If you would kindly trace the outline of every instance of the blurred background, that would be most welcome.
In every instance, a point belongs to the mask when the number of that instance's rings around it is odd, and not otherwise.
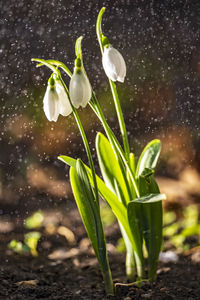
[[[72,70],[75,56],[74,47],[76,38],[83,34],[83,52],[86,71],[109,123],[121,141],[119,129],[107,80],[101,65],[101,57],[95,31],[96,18],[101,7],[106,5],[106,12],[103,19],[103,31],[109,38],[114,47],[120,50],[124,57],[127,65],[127,76],[124,84],[117,84],[132,150],[138,155],[147,142],[154,138],[160,138],[163,144],[161,157],[156,175],[162,191],[167,194],[168,199],[165,203],[166,207],[173,210],[192,203],[199,205],[200,193],[200,38],[199,16],[200,6],[199,1],[147,1],[143,0],[99,1],[84,0],[74,1],[54,0],[50,1],[10,0],[0,2],[0,39],[1,43],[0,54],[1,77],[0,82],[0,214],[1,232],[10,232],[16,224],[20,225],[33,211],[42,210],[52,212],[52,216],[57,215],[57,222],[61,222],[63,213],[70,213],[74,203],[68,178],[68,168],[56,158],[59,154],[63,154],[82,159],[87,163],[87,159],[77,127],[72,116],[65,118],[60,116],[57,123],[49,123],[44,114],[42,102],[50,72],[45,67],[36,69],[35,63],[31,62],[31,58],[57,59],[63,62]],[[94,147],[95,132],[103,130],[89,106],[79,112],[90,143],[96,164],[96,169],[99,174]],[[66,219],[65,225],[74,227]],[[67,84],[70,80],[64,76]]]

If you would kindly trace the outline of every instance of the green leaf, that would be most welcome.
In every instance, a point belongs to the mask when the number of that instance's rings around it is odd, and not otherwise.
[[[88,178],[87,173],[83,164],[81,160],[77,160],[76,165],[76,169],[73,167],[70,168],[70,179],[75,199],[82,219],[88,235],[90,239],[96,255],[100,264],[101,268],[103,268],[104,262],[106,258],[106,254],[105,241],[103,230],[100,217],[100,212],[96,204],[94,194]]]
[[[133,174],[135,174],[135,157],[133,153],[130,153],[130,158],[129,156],[131,171],[132,169]]]
[[[109,142],[105,136],[101,133],[98,133],[96,137],[96,147],[99,164],[103,178],[106,184],[110,189],[110,190],[118,196],[125,205],[130,201],[129,192],[127,188],[128,183],[127,180],[123,174],[123,171],[119,164],[119,163]]]
[[[129,202],[127,210],[128,214],[128,220],[131,231],[133,236],[135,247],[134,246],[135,253],[135,257],[137,268],[138,276],[142,278],[143,278],[144,274],[143,273],[144,267],[143,248],[143,237],[141,228],[141,207],[132,201],[130,202]],[[128,243],[125,244],[128,246]],[[138,268],[139,266],[139,270]]]
[[[144,267],[144,263],[142,249],[141,244],[137,244],[138,239],[140,243],[141,239],[141,238],[135,235],[133,228],[130,228],[129,223],[127,219],[127,210],[123,204],[119,201],[117,197],[106,185],[96,174],[97,183],[99,191],[99,192],[102,197],[110,206],[112,210],[119,222],[123,228],[135,252],[135,258],[136,260],[138,273],[142,276],[142,271]],[[57,158],[70,166],[75,167],[76,165],[76,160],[70,157],[61,155]],[[85,165],[84,165],[88,175],[91,184],[93,183],[91,175],[91,170]]]
[[[149,168],[145,168],[142,172],[140,176],[146,179],[152,175],[154,174],[154,170]]]
[[[134,243],[131,231],[129,225],[127,221],[127,211],[123,204],[119,201],[117,197],[106,185],[96,174],[97,183],[99,192],[103,199],[108,203],[116,217],[123,227],[131,242],[132,243]],[[76,160],[70,157],[61,155],[63,156],[58,156],[58,159],[70,166],[74,168],[76,167]],[[90,168],[85,165],[84,165],[88,175],[91,185],[93,182]]]
[[[73,167],[70,168],[70,177],[72,188],[76,202],[88,235],[92,244],[97,258],[104,278],[106,293],[113,295],[113,283],[107,255],[105,237],[98,204],[88,177],[87,171],[82,161],[79,158],[76,162],[76,169]]]
[[[166,196],[163,194],[151,194],[138,198],[137,198],[130,202],[128,208],[132,217],[136,217],[136,221],[132,220],[132,223],[137,222],[141,230],[140,233],[144,238],[148,253],[149,280],[152,280],[155,276],[157,267],[158,259],[162,244],[162,200],[166,200]],[[152,180],[153,184],[149,190],[155,190],[154,182]],[[135,216],[133,215],[135,211]]]
[[[131,201],[131,203],[133,202],[137,203],[146,204],[158,202],[164,200],[166,200],[166,195],[164,194],[149,194],[148,196],[144,196],[139,198],[137,198]]]
[[[147,145],[140,156],[137,166],[136,173],[136,177],[139,177],[145,169],[146,168],[150,169],[154,169],[156,166],[157,162],[161,149],[161,141],[157,139],[153,140],[149,143]]]

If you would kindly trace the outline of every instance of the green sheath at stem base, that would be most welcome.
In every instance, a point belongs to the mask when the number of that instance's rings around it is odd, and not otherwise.
[[[108,271],[102,272],[103,274],[104,281],[106,293],[106,295],[109,295],[114,296],[114,289],[113,284],[112,277],[110,269],[106,270]]]
[[[133,252],[127,252],[126,255],[126,271],[127,279],[131,282],[135,281],[136,277],[136,269],[134,256]]]

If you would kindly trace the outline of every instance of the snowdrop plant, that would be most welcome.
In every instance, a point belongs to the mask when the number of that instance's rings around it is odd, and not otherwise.
[[[110,85],[123,142],[123,147],[119,142],[106,120],[99,103],[91,87],[83,65],[82,51],[81,46],[82,37],[77,39],[75,47],[76,57],[73,75],[63,62],[55,60],[33,59],[39,63],[37,67],[46,66],[53,72],[44,99],[45,104],[44,111],[49,121],[56,121],[59,113],[65,115],[61,112],[61,108],[69,113],[73,112],[75,118],[82,137],[88,158],[89,166],[80,160],[63,155],[59,156],[60,160],[70,166],[70,180],[74,196],[84,224],[97,258],[104,278],[106,293],[113,295],[114,291],[111,273],[107,255],[105,237],[100,213],[99,196],[108,203],[116,217],[125,243],[127,252],[126,259],[126,271],[128,280],[135,280],[136,278],[140,281],[146,279],[151,280],[155,279],[158,259],[162,244],[162,201],[166,196],[160,193],[159,188],[154,178],[154,172],[161,149],[161,142],[156,139],[148,143],[136,163],[135,156],[130,150],[126,128],[115,81],[123,82],[126,74],[126,66],[123,58],[119,51],[112,47],[107,37],[102,33],[101,24],[105,8],[102,8],[98,16],[96,26],[97,35],[102,55],[102,63]],[[85,107],[88,103],[101,122],[105,132],[106,136],[102,133],[98,133],[96,137],[96,150],[103,181],[96,175],[92,158],[86,135],[77,111],[80,106]],[[69,91],[62,78],[60,71],[64,71],[70,78]],[[54,87],[58,81],[61,88],[65,93],[62,98],[66,100],[61,103],[59,89]],[[147,260],[145,259],[144,250],[145,246],[148,254]],[[146,266],[148,271],[146,274]]]

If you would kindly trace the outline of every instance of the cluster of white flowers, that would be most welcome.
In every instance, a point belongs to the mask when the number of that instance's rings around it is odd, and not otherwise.
[[[91,99],[92,92],[90,83],[86,75],[84,70],[81,66],[81,61],[76,59],[75,64],[74,72],[71,78],[69,86],[69,92],[71,103],[70,102],[67,94],[60,80],[52,77],[49,79],[47,89],[43,101],[43,108],[46,116],[48,120],[56,122],[58,118],[59,114],[66,116],[70,115],[72,112],[72,104],[75,108],[79,108],[81,106],[84,108]],[[124,79],[126,75],[126,65],[124,60],[122,56],[119,51],[114,48],[109,44],[104,47],[104,51],[102,59],[103,68],[108,78],[114,81],[124,82]]]

